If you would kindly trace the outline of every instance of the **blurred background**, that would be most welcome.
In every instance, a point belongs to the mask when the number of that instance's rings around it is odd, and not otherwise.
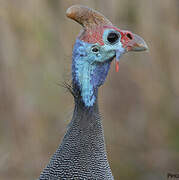
[[[125,54],[120,62],[120,69],[117,74],[113,63],[105,85],[100,90],[100,95],[99,99],[101,112],[103,116],[103,122],[109,160],[115,179],[128,180],[162,180],[167,179],[167,172],[179,172],[179,0],[173,0],[90,0],[20,0],[0,0],[0,180],[29,180],[37,178],[58,146],[65,132],[67,125],[70,121],[73,109],[73,97],[57,84],[64,81],[70,82],[71,76],[71,59],[73,43],[81,28],[78,24],[66,18],[65,12],[68,7],[74,4],[83,4],[98,10],[111,20],[114,24],[122,29],[129,30],[143,37],[149,46],[149,52]]]

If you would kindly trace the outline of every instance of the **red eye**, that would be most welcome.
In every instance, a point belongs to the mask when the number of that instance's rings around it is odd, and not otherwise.
[[[126,35],[128,38],[132,40],[133,38],[134,37],[130,34],[132,33],[127,33]]]

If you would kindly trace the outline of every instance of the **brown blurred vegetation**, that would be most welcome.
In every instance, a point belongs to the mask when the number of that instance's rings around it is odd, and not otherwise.
[[[61,87],[56,84],[72,78],[70,73],[72,45],[81,27],[65,17],[65,11],[70,5],[78,3],[86,5],[96,9],[103,13],[115,24],[122,29],[127,29],[144,37],[150,49],[148,53],[130,53],[121,58],[119,74],[114,72],[113,65],[106,82],[100,91],[100,108],[104,117],[103,121],[108,154],[112,170],[116,180],[161,180],[166,179],[167,172],[179,172],[179,0],[173,0],[91,0],[70,0],[0,0],[0,179],[7,180],[36,179],[49,160],[50,156],[54,153],[64,134],[66,127],[70,120],[73,108],[72,97]]]

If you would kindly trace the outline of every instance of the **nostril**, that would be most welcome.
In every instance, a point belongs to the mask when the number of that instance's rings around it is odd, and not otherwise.
[[[134,37],[130,34],[132,33],[127,33],[126,35],[128,38],[132,40],[133,38]]]

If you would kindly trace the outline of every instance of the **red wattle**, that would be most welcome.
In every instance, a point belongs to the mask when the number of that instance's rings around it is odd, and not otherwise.
[[[119,70],[119,61],[116,61],[115,64],[115,69],[117,73]]]

